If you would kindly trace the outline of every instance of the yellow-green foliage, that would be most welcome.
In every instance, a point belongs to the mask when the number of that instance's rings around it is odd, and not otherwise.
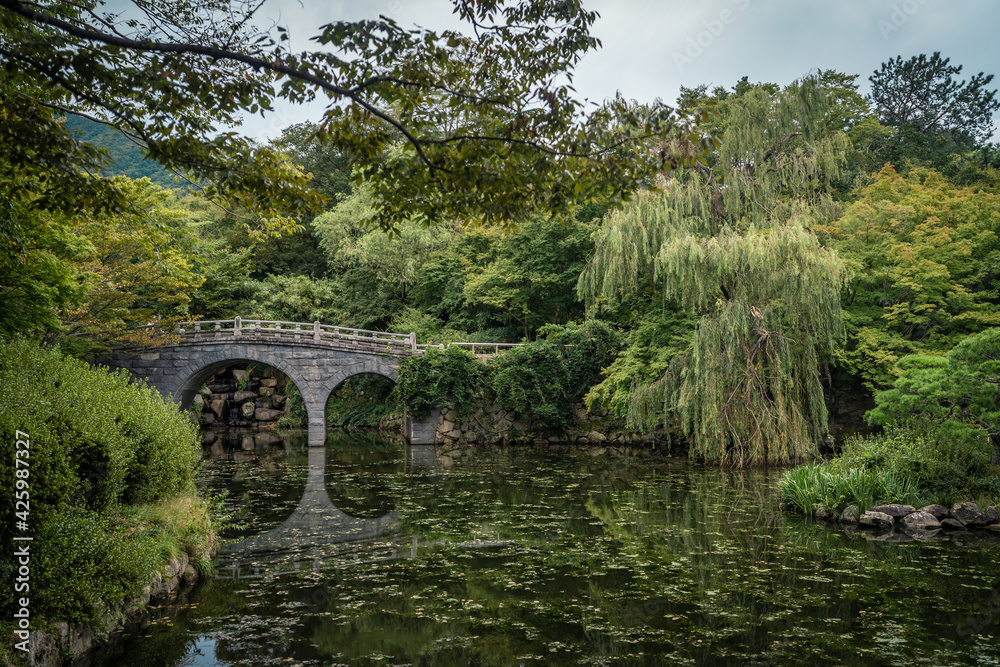
[[[957,187],[932,170],[918,169],[904,176],[887,164],[838,220],[816,228],[824,242],[832,246],[852,269],[852,278],[845,293],[848,344],[841,362],[873,391],[891,385],[896,377],[895,361],[912,352],[943,354],[968,335],[1000,325],[1000,313],[996,306],[996,268],[1000,263],[1000,197],[973,187]]]
[[[818,222],[829,222],[838,212],[830,196],[831,182],[840,176],[849,143],[840,131],[828,131],[824,121],[830,95],[817,80],[807,79],[778,92],[762,86],[741,93],[740,103],[731,105],[720,147],[709,163],[672,177],[659,193],[641,197],[620,212],[609,216],[598,237],[596,256],[581,276],[577,291],[593,305],[613,304],[650,289],[661,297],[665,308],[675,308],[698,321],[686,349],[670,356],[669,368],[652,383],[639,378],[629,391],[629,419],[633,425],[648,428],[673,420],[690,442],[692,456],[739,466],[793,461],[808,457],[826,429],[826,410],[818,374],[820,356],[831,356],[840,332],[840,292],[848,273],[839,258],[819,243],[811,228]]]

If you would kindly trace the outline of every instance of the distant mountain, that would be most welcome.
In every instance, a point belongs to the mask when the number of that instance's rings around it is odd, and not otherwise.
[[[120,132],[108,126],[76,116],[68,116],[66,124],[67,128],[78,133],[78,138],[95,146],[106,149],[114,163],[104,174],[108,176],[123,175],[133,178],[148,177],[153,183],[165,188],[175,188],[183,186],[175,180],[175,176],[156,162],[145,157],[142,149]]]

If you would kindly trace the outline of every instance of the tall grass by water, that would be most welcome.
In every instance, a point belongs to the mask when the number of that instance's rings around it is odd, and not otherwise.
[[[789,471],[779,483],[784,500],[807,514],[813,514],[819,505],[830,511],[840,511],[850,505],[856,505],[859,512],[864,512],[874,505],[891,502],[915,505],[920,503],[923,495],[916,481],[894,470],[875,470],[851,469],[844,472],[836,471],[824,464],[810,464]]]
[[[860,514],[876,504],[897,503],[918,506],[931,503],[946,505],[962,500],[973,500],[989,505],[1000,499],[1000,471],[989,464],[990,444],[984,439],[957,436],[946,428],[916,421],[909,426],[862,438],[854,438],[847,442],[840,456],[828,462],[808,464],[787,472],[779,483],[784,502],[812,516],[820,505],[829,512],[838,512],[850,505],[856,505]]]

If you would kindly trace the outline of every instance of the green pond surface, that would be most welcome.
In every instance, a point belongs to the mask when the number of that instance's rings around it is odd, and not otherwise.
[[[653,665],[677,663],[716,665],[1000,665],[1000,543],[994,534],[972,533],[945,539],[913,540],[901,533],[846,532],[777,510],[777,471],[725,472],[664,458],[583,455],[534,448],[468,449],[455,459],[437,457],[432,448],[407,448],[365,435],[335,433],[324,448],[308,450],[302,436],[219,436],[206,450],[198,485],[207,496],[229,492],[225,504],[232,523],[214,577],[151,613],[153,618],[98,654],[89,664],[159,666],[262,665]]]

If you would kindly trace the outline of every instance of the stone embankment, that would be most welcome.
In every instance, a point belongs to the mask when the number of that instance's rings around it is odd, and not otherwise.
[[[583,404],[573,405],[573,423],[565,432],[555,433],[543,423],[527,419],[496,404],[476,404],[466,416],[459,416],[453,408],[442,408],[438,422],[435,440],[441,451],[446,452],[456,450],[468,445],[485,444],[499,444],[572,445],[596,455],[603,454],[608,448],[619,449],[640,446],[647,449],[654,440],[654,434],[644,434],[627,431],[606,410],[599,408],[589,413]]]
[[[950,508],[934,504],[925,506],[918,509],[910,505],[894,504],[877,505],[862,513],[856,505],[849,506],[841,512],[829,512],[822,505],[816,508],[815,517],[820,520],[836,522],[846,527],[874,529],[878,531],[900,533],[909,538],[925,539],[948,533],[963,533],[974,530],[1000,534],[1000,516],[996,507],[990,506],[981,508],[974,502],[954,503]]]
[[[286,392],[289,382],[287,376],[270,367],[252,364],[244,368],[230,367],[210,378],[194,398],[191,410],[194,419],[204,426],[249,427],[267,427],[273,425],[290,411]]]

